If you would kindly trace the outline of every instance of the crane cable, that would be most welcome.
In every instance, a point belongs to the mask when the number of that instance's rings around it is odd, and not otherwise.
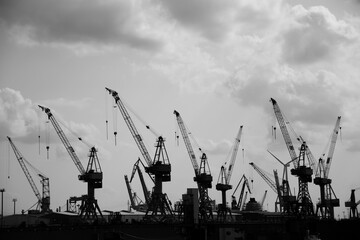
[[[7,144],[8,148],[8,179],[10,179],[10,147],[11,149],[10,143]]]
[[[38,117],[38,147],[39,155],[41,154],[40,150],[41,136],[40,137],[41,130],[40,121],[40,117]],[[40,109],[38,109],[37,110],[40,114]],[[39,116],[41,115],[39,114],[38,114]]]
[[[105,98],[105,113],[106,117],[105,122],[106,138],[108,141],[108,95],[105,90],[105,96],[104,94]]]
[[[58,119],[56,120],[64,127],[75,137],[81,142],[84,144],[89,148],[90,148],[95,145],[93,145],[86,141],[81,137],[76,134],[76,132],[71,129],[71,126],[69,126],[60,120]]]
[[[50,120],[46,121],[46,138],[45,136],[46,140],[45,139],[46,143],[47,157],[48,160],[49,158],[49,154],[50,144],[49,146],[50,142],[50,121],[48,121]]]
[[[126,101],[122,100],[122,101],[126,107],[126,109],[130,111],[148,130],[150,130],[151,133],[158,138],[160,136],[161,136],[158,132],[150,127],[150,125],[145,122],[146,121],[142,119],[139,114],[136,113],[134,109],[132,109],[132,108]]]
[[[113,105],[113,127],[114,135],[115,147],[117,144],[117,110],[116,112],[117,105]]]
[[[179,130],[180,130],[178,125],[177,120],[178,119],[174,118],[174,124],[175,134],[174,132],[175,136],[175,142],[176,146],[179,146],[179,133],[178,135]]]
[[[161,136],[157,131],[150,127],[150,125],[146,123],[134,109],[123,99],[121,99],[121,101],[126,109],[127,110],[133,114],[146,128],[147,129],[157,138]],[[119,107],[115,104],[114,106],[113,104],[113,112],[114,128],[115,142],[115,146],[116,144],[117,126],[117,112],[115,109]],[[108,92],[106,90],[105,94],[106,93]],[[106,94],[107,97],[108,94]],[[144,139],[143,140],[145,143]]]

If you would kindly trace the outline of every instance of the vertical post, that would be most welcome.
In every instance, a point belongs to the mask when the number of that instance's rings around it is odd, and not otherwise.
[[[5,191],[4,187],[3,189],[0,189],[1,195],[1,229],[3,225],[3,194]]]
[[[15,197],[12,201],[14,202],[14,216],[16,212],[16,203],[17,199]]]

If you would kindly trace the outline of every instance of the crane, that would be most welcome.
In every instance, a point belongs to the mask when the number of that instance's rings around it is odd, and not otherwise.
[[[291,174],[298,177],[298,183],[299,189],[297,199],[297,207],[295,210],[298,214],[307,216],[314,215],[314,211],[312,201],[309,192],[308,187],[308,183],[312,181],[312,178],[314,162],[312,153],[306,143],[301,136],[296,139],[301,143],[299,155],[298,157],[296,153],[289,133],[287,129],[286,123],[283,115],[277,102],[272,97],[270,100],[273,106],[274,112],[277,119],[285,142],[289,153],[291,158],[289,162],[293,162],[294,167],[291,171]],[[311,166],[307,166],[306,164],[305,156],[306,156]]]
[[[290,135],[286,126],[286,123],[280,108],[277,103],[272,97],[270,100],[272,102],[275,115],[279,124],[283,137],[287,147],[289,153],[291,158],[291,160],[293,160],[297,159],[297,155],[291,139]],[[295,169],[297,166],[297,161],[293,161],[294,167]]]
[[[255,164],[256,163],[250,162],[252,163],[249,163],[254,169],[263,179],[268,185],[277,195],[277,200],[275,203],[275,208],[277,212],[277,205],[281,204],[280,205],[280,209],[282,210],[283,208],[282,193],[282,189],[279,183],[276,170],[275,172],[274,170],[275,180],[273,180],[267,175],[271,175],[272,174],[267,174],[265,171]]]
[[[330,143],[327,156],[325,161],[324,157],[326,156],[324,152],[319,159],[317,168],[316,172],[316,176],[314,179],[314,184],[319,185],[320,189],[320,201],[317,205],[316,210],[316,215],[320,214],[321,217],[326,218],[334,219],[334,207],[339,207],[340,205],[339,199],[336,196],[331,186],[332,180],[328,178],[329,173],[331,164],[333,157],[334,152],[338,134],[340,129],[341,116],[338,116],[336,121],[335,126],[331,134]]]
[[[95,197],[95,189],[102,188],[102,183],[103,175],[97,154],[97,150],[94,146],[90,148],[89,158],[86,170],[84,168],[74,149],[70,143],[62,129],[49,108],[39,105],[40,109],[46,113],[55,130],[62,142],[67,151],[74,163],[80,173],[78,177],[79,180],[87,183],[87,195],[81,196],[81,204],[80,217],[87,221],[92,221],[99,218],[103,218],[102,213]],[[81,138],[78,139],[81,140]]]
[[[230,162],[227,168],[225,167],[226,161],[221,167],[221,169],[218,182],[216,186],[216,190],[221,191],[222,195],[222,202],[218,207],[218,218],[226,219],[227,214],[228,212],[231,216],[231,212],[230,210],[227,206],[226,199],[226,191],[232,189],[232,185],[231,187],[230,182],[231,176],[233,171],[236,158],[240,142],[243,126],[240,126],[232,148],[230,160]]]
[[[135,163],[133,167],[133,170],[130,178],[130,182],[132,182],[133,179],[136,172],[138,173],[140,180],[141,185],[143,190],[143,192],[145,199],[146,204],[149,205],[150,203],[151,197],[150,193],[147,188],[142,172],[139,166],[139,162],[140,163],[143,165],[144,169],[145,167],[140,158],[138,158],[138,159]],[[151,180],[154,182],[154,180],[150,175]]]
[[[44,213],[51,212],[50,205],[50,195],[49,178],[44,175],[45,174],[39,173],[38,173],[38,177],[39,176],[41,180],[40,181],[42,185],[42,196],[41,196],[39,191],[35,184],[33,179],[28,170],[25,163],[26,162],[31,166],[32,166],[23,156],[12,141],[10,137],[7,136],[9,142],[20,165],[33,191],[38,200],[36,209],[38,212],[41,208],[41,212]],[[37,172],[40,172],[38,169]]]
[[[171,166],[165,146],[165,140],[162,136],[158,136],[156,144],[156,148],[155,153],[153,161],[145,145],[141,136],[137,130],[134,123],[131,118],[129,114],[117,92],[109,88],[105,88],[114,99],[116,104],[124,119],[132,136],[140,151],[146,163],[147,163],[146,172],[154,176],[155,184],[154,188],[153,188],[151,200],[146,213],[146,219],[153,221],[166,221],[173,217],[173,212],[170,201],[168,200],[167,195],[162,192],[162,183],[171,181]]]
[[[256,172],[261,176],[274,192],[277,193],[277,190],[275,182],[267,175],[269,174],[266,174],[264,170],[263,170],[258,166],[254,163],[252,162],[248,163],[253,167]]]
[[[232,195],[232,210],[238,210],[242,209],[243,203],[244,203],[246,199],[246,194],[244,199],[245,186],[246,187],[247,187],[249,193],[251,194],[251,191],[248,179],[247,178],[245,175],[246,174],[243,174],[234,191]],[[242,183],[242,185],[240,193],[239,199],[236,203],[236,199],[235,194],[237,190],[241,183]]]
[[[136,193],[132,191],[129,180],[127,175],[124,175],[124,177],[125,181],[129,196],[130,202],[130,206],[135,210],[143,212],[146,212],[146,210],[148,206],[145,202],[145,205],[139,197],[138,197]]]
[[[350,207],[349,218],[359,218],[358,210],[357,207],[360,203],[360,200],[358,201],[355,200],[355,191],[359,189],[360,189],[360,188],[355,188],[357,189],[352,189],[351,192],[350,198],[349,200],[345,202],[345,207]]]
[[[283,165],[283,170],[281,190],[279,190],[279,186],[277,186],[278,190],[278,195],[279,199],[280,207],[282,210],[282,212],[289,213],[291,213],[295,211],[294,205],[296,205],[296,197],[292,196],[289,183],[288,176],[288,168],[291,162],[295,161],[296,159],[291,160],[285,164],[271,152],[268,149],[268,151],[279,163]],[[274,169],[274,171],[275,181],[279,181],[278,180],[278,176],[276,171],[276,174]],[[275,183],[278,184],[277,182]]]
[[[205,222],[209,221],[213,218],[211,200],[208,194],[208,189],[212,187],[212,177],[208,163],[206,154],[203,151],[200,160],[200,167],[198,163],[188,135],[188,130],[187,130],[183,120],[178,111],[174,110],[174,113],[181,132],[188,153],[195,173],[194,181],[197,183],[199,194],[199,211],[200,219]]]
[[[262,210],[263,208],[263,207],[267,194],[267,190],[265,190],[263,197],[260,203]]]

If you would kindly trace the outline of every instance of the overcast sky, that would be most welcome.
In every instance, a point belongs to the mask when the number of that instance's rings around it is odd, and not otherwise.
[[[172,166],[172,181],[164,184],[164,190],[174,204],[188,188],[197,186],[193,181],[193,169],[181,136],[178,143],[174,134],[179,133],[173,110],[179,111],[198,144],[207,154],[214,181],[210,197],[220,203],[221,195],[215,188],[221,166],[226,160],[240,125],[245,125],[231,183],[235,186],[243,173],[253,179],[253,197],[260,201],[265,190],[269,189],[264,209],[274,210],[275,195],[248,163],[252,161],[270,173],[276,168],[281,174],[282,168],[267,152],[268,148],[285,162],[290,158],[279,130],[274,134],[271,127],[277,125],[270,99],[276,99],[294,130],[305,138],[316,159],[325,151],[337,117],[342,116],[341,128],[329,176],[333,181],[333,188],[342,206],[336,209],[336,215],[348,214],[343,203],[349,199],[351,189],[360,187],[360,123],[360,71],[358,66],[360,58],[360,0],[297,1],[231,0],[227,1],[207,0],[137,0],[133,1],[107,0],[0,0],[0,187],[5,189],[5,215],[13,212],[12,198],[17,198],[17,211],[30,208],[36,199],[5,137],[10,136],[25,158],[50,178],[51,209],[64,205],[67,198],[86,194],[86,185],[77,179],[78,172],[51,125],[46,122],[46,115],[38,109],[37,104],[48,106],[57,118],[75,133],[66,132],[85,167],[87,163],[88,146],[77,142],[75,135],[98,147],[102,169],[104,173],[103,188],[95,191],[101,209],[116,211],[127,208],[128,200],[124,179],[125,174],[131,175],[132,167],[140,154],[120,113],[113,107],[114,101],[105,91],[105,86],[114,89],[143,120],[166,138],[166,144]],[[149,152],[153,155],[155,138],[134,115],[133,120],[146,142]],[[310,184],[312,201],[316,203],[319,197],[318,186]],[[140,185],[134,180],[133,189],[142,198]],[[297,179],[291,175],[291,188],[297,190]],[[118,132],[115,146],[113,131]],[[46,149],[47,143],[50,147],[48,159]],[[49,144],[45,140],[50,133]],[[106,132],[106,119],[109,123]]]

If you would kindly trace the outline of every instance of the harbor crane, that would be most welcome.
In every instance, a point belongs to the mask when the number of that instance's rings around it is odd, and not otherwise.
[[[278,205],[280,205],[280,211],[282,211],[283,207],[282,195],[283,195],[281,186],[280,186],[276,171],[274,171],[275,176],[275,180],[272,180],[269,175],[271,175],[272,174],[267,174],[265,171],[255,164],[256,163],[250,162],[252,163],[249,163],[254,169],[262,178],[268,185],[277,195],[277,199],[275,203],[275,207],[276,213],[278,210]]]
[[[164,144],[165,140],[162,136],[158,136],[156,144],[156,147],[154,159],[152,160],[148,151],[143,141],[143,139],[137,130],[134,123],[131,118],[125,106],[119,96],[117,92],[109,88],[105,88],[114,99],[131,133],[146,163],[147,163],[146,172],[153,176],[154,176],[155,185],[152,192],[151,196],[151,200],[148,207],[146,214],[146,219],[152,221],[166,221],[173,217],[173,211],[169,200],[166,194],[162,192],[162,186],[163,182],[169,182],[171,179],[171,166],[166,149]]]
[[[36,210],[36,212],[41,210],[41,213],[46,213],[51,212],[50,205],[50,193],[49,178],[47,177],[42,173],[31,165],[23,156],[12,141],[10,137],[7,137],[10,144],[19,163],[32,189],[35,195],[38,200],[36,204],[37,205]],[[39,176],[41,180],[40,181],[42,185],[42,196],[40,193],[27,167],[26,166],[25,162],[27,163],[37,171]]]
[[[130,207],[135,210],[138,211],[142,212],[146,212],[147,208],[148,207],[146,203],[142,203],[144,202],[139,198],[135,192],[133,192],[127,175],[124,175],[124,177],[125,181],[129,196],[130,202]]]
[[[193,149],[189,138],[188,131],[180,114],[178,111],[174,110],[175,115],[188,153],[195,173],[194,181],[197,183],[199,194],[199,216],[202,221],[206,222],[213,219],[211,200],[208,194],[208,189],[212,187],[212,180],[213,180],[208,163],[206,154],[200,150],[202,154],[200,158],[200,167],[197,161],[196,156]]]
[[[67,151],[74,163],[81,175],[77,175],[79,180],[87,183],[87,194],[79,198],[81,201],[80,217],[87,221],[92,221],[103,217],[102,213],[95,197],[95,189],[102,188],[102,183],[103,175],[97,154],[97,150],[94,146],[90,148],[89,158],[86,170],[84,168],[74,149],[57,121],[49,108],[39,105],[40,109],[46,113],[55,130]],[[79,140],[83,140],[80,137]]]
[[[142,188],[145,200],[145,202],[148,206],[150,204],[151,196],[151,195],[147,188],[142,172],[139,166],[139,163],[141,163],[145,169],[145,166],[139,157],[138,159],[135,163],[133,167],[133,170],[130,179],[130,181],[131,183],[134,177],[136,172],[137,172],[140,179],[140,181]],[[154,180],[150,175],[151,180],[154,182]]]
[[[249,193],[251,194],[251,190],[250,187],[249,182],[245,174],[243,174],[234,191],[232,195],[232,201],[231,206],[232,210],[241,210],[246,200],[246,195],[244,199],[245,186],[247,188]],[[238,188],[241,184],[242,183],[239,199],[240,200],[236,201],[235,193],[236,193]]]
[[[305,216],[310,216],[314,215],[314,210],[312,201],[309,192],[308,187],[308,183],[312,181],[312,178],[314,162],[312,154],[306,143],[301,136],[296,139],[301,143],[299,155],[298,157],[296,153],[289,133],[287,129],[286,123],[283,115],[277,102],[272,97],[270,100],[273,106],[274,112],[281,130],[286,145],[291,158],[290,161],[292,161],[294,166],[291,170],[291,174],[298,177],[298,187],[299,185],[298,195],[296,201],[297,206],[295,210],[295,213]],[[289,199],[284,198],[285,201],[283,205],[288,206],[293,204]],[[290,192],[285,192],[284,195],[286,196],[290,196]],[[290,207],[284,207],[285,210],[293,208]],[[309,163],[308,165],[306,161],[306,156]]]
[[[349,200],[345,202],[345,207],[351,208],[349,209],[349,218],[359,218],[359,215],[357,207],[360,203],[360,199],[359,201],[356,201],[355,196],[355,191],[359,189],[360,189],[360,188],[355,188],[357,189],[352,189],[351,192],[350,198]]]
[[[289,168],[291,162],[295,161],[296,159],[291,160],[285,164],[277,157],[271,152],[268,150],[269,153],[282,165],[283,165],[282,184],[281,186],[277,186],[278,190],[279,201],[282,212],[291,213],[289,212],[294,212],[294,204],[296,204],[296,197],[292,195],[290,188],[288,177],[288,166]],[[274,169],[274,171],[275,181],[277,185],[278,183],[278,176],[276,171],[276,174]]]
[[[262,210],[263,208],[263,207],[267,194],[267,190],[265,190],[264,194],[260,203]]]
[[[239,146],[242,133],[243,126],[240,126],[232,148],[230,160],[230,162],[228,166],[226,166],[226,161],[221,167],[220,173],[219,177],[218,182],[216,185],[216,190],[221,191],[222,195],[222,203],[218,205],[218,216],[217,214],[218,219],[222,219],[225,220],[228,213],[231,217],[231,211],[229,207],[227,207],[226,195],[226,191],[232,189],[232,185],[230,185],[230,181],[233,170]]]
[[[330,143],[326,160],[325,157],[325,152],[319,159],[316,174],[314,180],[314,184],[319,185],[320,189],[320,201],[316,207],[316,214],[324,218],[334,219],[334,207],[340,207],[340,202],[338,198],[337,198],[333,189],[331,185],[332,181],[328,176],[329,174],[330,168],[332,161],[336,143],[338,134],[340,129],[341,116],[338,116],[330,139]]]

